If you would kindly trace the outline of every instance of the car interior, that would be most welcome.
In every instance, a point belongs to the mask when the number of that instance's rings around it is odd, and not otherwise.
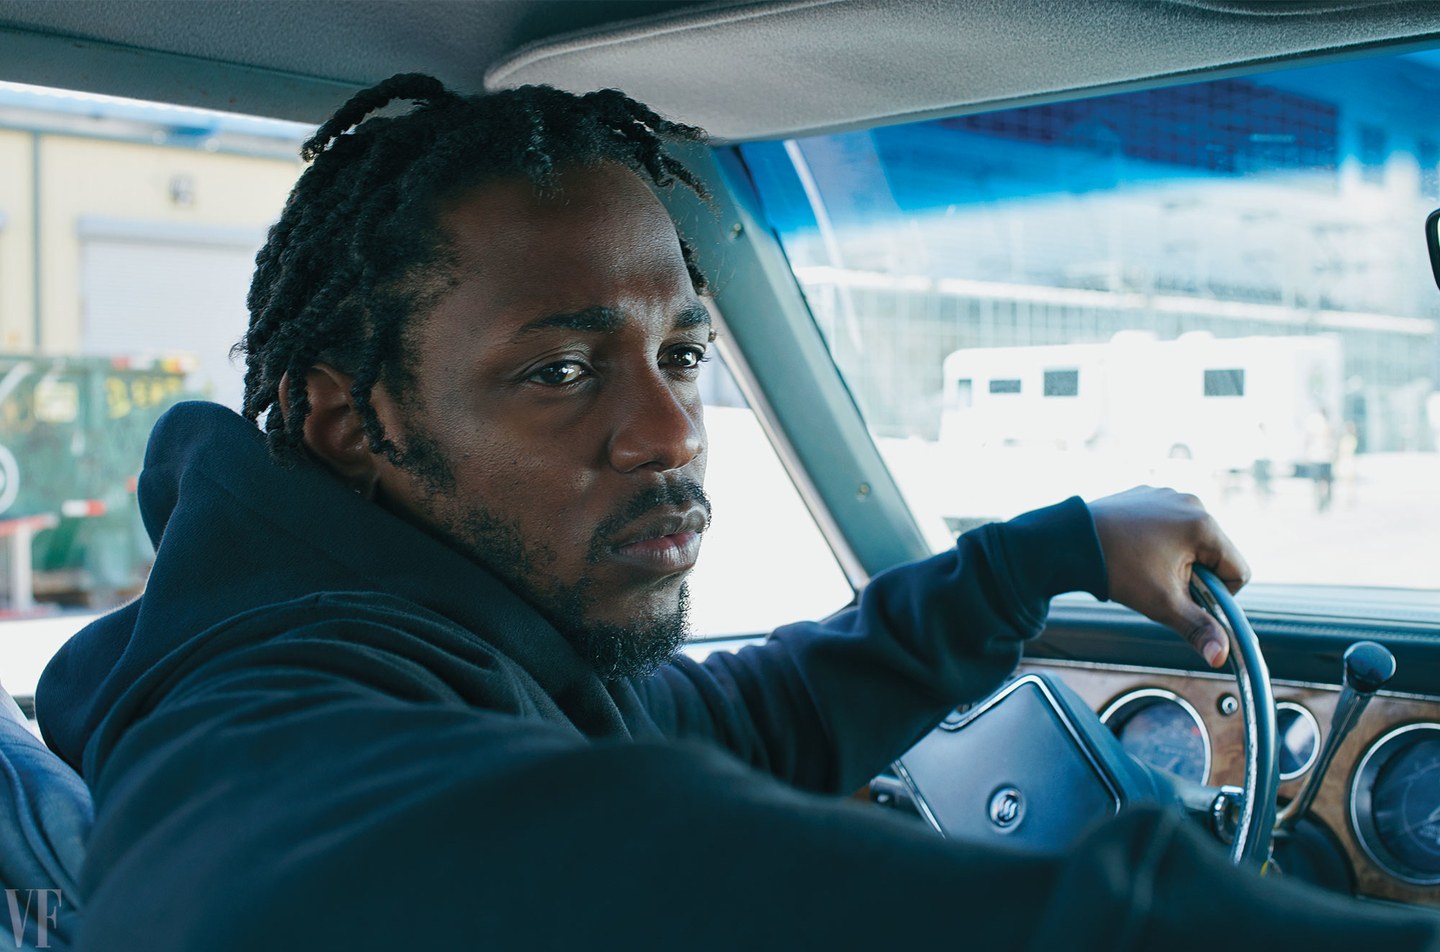
[[[735,648],[794,618],[839,610],[878,572],[949,546],[958,532],[1077,494],[1087,498],[1150,482],[1197,494],[1250,560],[1254,580],[1234,598],[1201,571],[1191,587],[1232,633],[1231,669],[1214,672],[1175,632],[1086,594],[1061,596],[1013,679],[987,700],[955,712],[855,797],[949,836],[1045,853],[1063,851],[1095,818],[1153,799],[1173,803],[1222,841],[1233,858],[1369,901],[1440,909],[1440,355],[1440,240],[1426,218],[1440,203],[1440,5],[1422,0],[991,0],[969,3],[916,0],[65,0],[0,0],[0,170],[9,134],[39,181],[41,150],[124,125],[127,144],[182,155],[268,161],[278,188],[244,201],[249,241],[277,216],[301,138],[354,92],[398,72],[427,72],[464,94],[539,82],[578,92],[615,87],[712,138],[682,157],[711,193],[708,203],[682,189],[661,195],[711,283],[720,358],[708,370],[716,525],[695,580],[693,655]],[[137,272],[133,249],[181,245],[177,222],[217,204],[208,171],[163,173],[165,212],[76,213],[53,228],[82,249],[72,270],[40,273],[41,204],[104,167],[44,165],[45,189],[28,196],[0,189],[0,282],[37,279],[29,297],[0,286],[0,474],[9,485],[52,445],[79,446],[77,472],[124,442],[105,545],[94,512],[0,487],[9,602],[0,630],[0,678],[28,716],[37,669],[83,615],[119,603],[144,583],[130,511],[145,427],[117,413],[44,431],[77,396],[86,360],[99,360],[122,397],[149,412],[197,392],[228,400],[223,382],[195,383],[244,324],[194,336],[213,311],[191,295],[177,300],[189,363],[141,362],[169,350],[136,309],[100,309],[105,290]],[[74,582],[106,559],[125,564],[110,582]],[[36,370],[64,357],[70,378]],[[47,312],[70,295],[76,316]]]

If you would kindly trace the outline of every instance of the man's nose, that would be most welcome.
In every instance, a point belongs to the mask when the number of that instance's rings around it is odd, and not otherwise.
[[[701,404],[693,384],[676,382],[657,369],[654,373],[643,374],[631,379],[615,395],[615,422],[608,450],[610,463],[617,470],[625,472],[648,466],[664,471],[683,467],[702,453],[705,447],[705,435],[701,418]]]

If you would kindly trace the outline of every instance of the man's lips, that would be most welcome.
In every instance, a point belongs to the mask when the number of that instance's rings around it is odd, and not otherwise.
[[[606,554],[607,560],[621,563],[661,575],[669,575],[690,570],[698,556],[701,535],[707,526],[708,516],[702,507],[696,507],[682,512],[674,512],[654,517],[638,526],[625,531],[621,536],[621,541],[611,547]]]

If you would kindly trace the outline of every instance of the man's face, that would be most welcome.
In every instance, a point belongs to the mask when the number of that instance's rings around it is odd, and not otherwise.
[[[558,193],[541,198],[525,180],[504,180],[465,192],[439,215],[457,263],[451,282],[413,335],[412,390],[394,394],[377,385],[373,399],[386,433],[402,450],[399,464],[377,455],[377,500],[457,546],[507,580],[554,622],[603,675],[641,674],[672,653],[685,635],[685,577],[694,563],[710,509],[702,491],[706,442],[696,378],[712,332],[707,312],[695,294],[671,220],[639,178],[616,164],[561,174]]]

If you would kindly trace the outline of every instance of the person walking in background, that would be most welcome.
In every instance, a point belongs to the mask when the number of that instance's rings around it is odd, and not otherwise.
[[[1313,482],[1316,511],[1320,513],[1328,511],[1333,500],[1334,469],[1337,447],[1335,432],[1328,414],[1323,408],[1316,408],[1306,420],[1304,439],[1304,476],[1308,476]]]
[[[1340,432],[1336,449],[1335,474],[1341,490],[1345,507],[1354,508],[1358,503],[1358,469],[1356,455],[1358,448],[1358,428],[1354,422],[1346,422]]]

